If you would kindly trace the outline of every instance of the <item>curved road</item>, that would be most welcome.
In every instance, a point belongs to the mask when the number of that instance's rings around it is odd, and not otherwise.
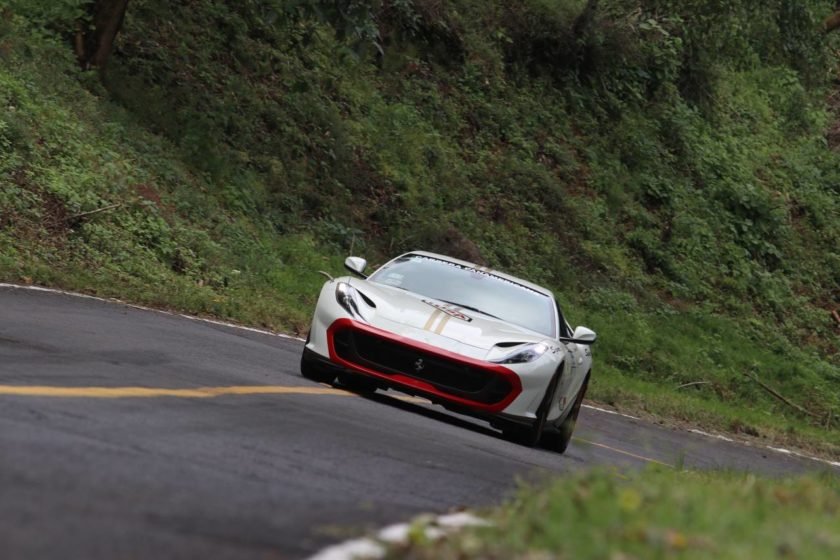
[[[778,474],[830,468],[818,462],[658,426],[590,408],[583,410],[576,439],[565,456],[506,442],[483,423],[452,415],[423,401],[390,393],[364,398],[305,381],[296,373],[302,342],[97,300],[0,286],[0,558],[302,558],[331,543],[355,536],[364,529],[404,520],[420,512],[441,512],[464,506],[490,505],[510,495],[519,481],[596,465],[636,467],[653,462],[703,468],[724,467]]]

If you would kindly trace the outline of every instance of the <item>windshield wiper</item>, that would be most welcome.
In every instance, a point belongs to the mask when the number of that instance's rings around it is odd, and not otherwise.
[[[479,313],[492,318],[501,320],[500,318],[487,312],[477,308],[460,303],[441,299],[439,300],[452,305],[460,307],[460,308],[468,310]]]

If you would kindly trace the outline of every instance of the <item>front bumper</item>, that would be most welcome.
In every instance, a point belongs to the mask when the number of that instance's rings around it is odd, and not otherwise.
[[[451,352],[347,318],[335,320],[328,328],[326,334],[330,362],[345,369],[372,377],[392,388],[426,397],[435,402],[476,412],[493,414],[501,412],[521,394],[522,388],[519,376],[511,370],[503,366]]]

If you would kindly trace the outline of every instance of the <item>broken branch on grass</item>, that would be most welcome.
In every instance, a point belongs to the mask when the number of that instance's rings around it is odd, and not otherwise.
[[[116,203],[90,211],[84,212],[68,217],[66,221],[77,221],[95,214],[115,209],[121,206],[121,203]]]
[[[678,389],[676,390],[693,386],[706,385],[712,383],[708,381],[694,381],[696,382],[692,382],[681,385],[675,388]]]
[[[802,413],[817,419],[821,419],[820,415],[809,410],[791,401],[781,394],[752,375],[746,372],[743,372],[744,375],[756,383],[762,388],[780,401],[792,408]]]

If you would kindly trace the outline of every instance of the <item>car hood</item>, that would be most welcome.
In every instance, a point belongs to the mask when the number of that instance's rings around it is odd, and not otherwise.
[[[371,325],[406,337],[478,358],[484,358],[492,348],[500,344],[507,346],[517,343],[545,342],[548,337],[534,331],[444,302],[391,286],[357,279],[340,279],[347,281],[361,293],[375,304],[375,309],[364,303],[364,317]]]

